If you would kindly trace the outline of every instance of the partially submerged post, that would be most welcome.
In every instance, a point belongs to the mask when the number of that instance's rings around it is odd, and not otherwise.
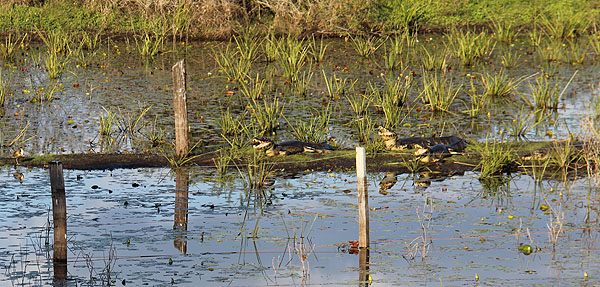
[[[188,153],[188,123],[186,99],[186,78],[185,61],[183,58],[173,66],[172,69],[173,86],[174,98],[175,124],[176,150],[176,157],[180,158],[185,157]]]
[[[187,250],[187,242],[186,237],[188,221],[188,202],[189,180],[189,170],[186,168],[178,168],[176,171],[176,176],[175,180],[176,184],[174,221],[174,225],[173,229],[177,232],[176,238],[173,243],[176,248],[182,252],[182,254],[186,254]]]
[[[364,147],[356,147],[356,161],[357,177],[358,191],[359,235],[359,248],[369,247],[369,214],[367,185],[366,170],[366,155]]]
[[[67,272],[66,268],[67,260],[67,241],[66,208],[66,202],[63,173],[63,166],[61,161],[56,160],[49,162],[49,169],[52,197],[53,222],[54,228],[54,239],[53,246],[54,250],[53,257],[55,280],[58,281],[65,280]]]

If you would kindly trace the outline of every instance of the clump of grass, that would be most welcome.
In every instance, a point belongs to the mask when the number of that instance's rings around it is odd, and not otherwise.
[[[574,38],[584,33],[589,27],[592,19],[588,12],[577,12],[577,13],[567,9],[557,9],[551,14],[541,15],[539,19],[542,30],[549,38],[560,39],[565,39]]]
[[[252,26],[250,26],[247,28],[242,30],[237,36],[233,36],[234,42],[235,40],[237,50],[242,60],[250,62],[254,62],[258,58],[259,50],[262,45],[263,40],[258,34],[258,30]]]
[[[438,111],[447,112],[462,88],[462,85],[458,86],[454,84],[452,79],[445,77],[441,77],[436,73],[430,74],[426,72],[423,76],[423,89],[420,97],[426,105],[428,105],[431,111]]]
[[[277,47],[277,52],[275,55],[275,59],[280,66],[283,72],[283,75],[292,82],[298,81],[298,76],[303,65],[304,65],[308,55],[309,47],[303,40],[298,40],[295,36],[289,35],[278,40]]]
[[[298,75],[298,81],[294,82],[291,83],[294,91],[297,95],[307,95],[307,94],[309,90],[311,81],[314,74],[312,71],[303,71],[302,73]]]
[[[583,63],[585,59],[588,49],[587,45],[581,43],[581,41],[576,39],[567,41],[566,50],[565,60],[569,63],[573,65],[579,65]]]
[[[0,108],[4,107],[5,102],[7,97],[9,93],[9,87],[10,83],[8,80],[4,80],[3,74],[3,70],[1,68],[0,71]]]
[[[163,47],[169,31],[171,27],[167,19],[161,17],[157,18],[154,18],[145,22],[146,26],[143,27],[143,31],[134,37],[136,48],[140,56],[145,57],[154,57],[160,53]]]
[[[258,99],[250,98],[249,103],[250,113],[252,116],[251,120],[258,126],[260,135],[262,135],[275,132],[279,127],[279,121],[282,116],[284,108],[284,105],[281,105],[278,98],[271,99],[267,97],[264,97],[261,103]]]
[[[13,38],[13,34],[9,33],[7,37],[5,39],[4,43],[0,43],[0,53],[5,61],[9,62],[10,61],[14,61],[17,50],[23,43],[28,34],[27,33],[21,38],[16,38],[18,37]]]
[[[346,98],[349,104],[352,111],[353,111],[356,118],[359,118],[363,116],[367,113],[369,107],[372,101],[370,100],[366,97],[362,95],[357,94],[353,94],[351,95],[347,95]]]
[[[247,162],[245,168],[241,168],[236,164],[238,171],[243,180],[246,187],[250,189],[260,189],[264,188],[268,177],[269,177],[273,170],[274,165],[266,162],[262,153],[258,151],[253,151],[252,156]]]
[[[350,93],[358,80],[353,81],[346,78],[338,78],[335,72],[330,76],[332,77],[327,77],[325,70],[322,70],[323,75],[327,89],[328,94],[329,98],[336,99],[341,99],[341,97]]]
[[[518,139],[525,138],[525,136],[529,131],[540,123],[539,121],[532,125],[529,124],[530,119],[532,118],[534,114],[528,111],[524,111],[524,106],[521,106],[520,113],[516,115],[514,119],[512,120],[510,125],[505,125],[505,128],[508,130],[510,135]]]
[[[492,31],[494,38],[501,42],[507,43],[511,43],[518,37],[518,32],[515,28],[513,22],[509,21],[499,20],[493,20],[492,23]]]
[[[264,43],[262,47],[264,56],[266,61],[269,62],[273,62],[277,58],[278,48],[277,49],[278,44],[278,40],[276,36],[272,33],[269,33],[263,42]]]
[[[239,51],[230,48],[229,44],[223,49],[217,51],[213,51],[216,63],[219,67],[221,72],[226,76],[229,81],[236,81],[241,82],[248,77],[248,73],[251,67],[252,63],[246,60],[239,56]]]
[[[384,45],[386,40],[385,38],[381,38],[377,36],[355,36],[349,35],[352,45],[354,49],[361,57],[366,58],[370,58],[380,47]]]
[[[518,66],[520,62],[521,55],[516,51],[513,52],[512,49],[508,49],[501,57],[501,63],[506,69],[510,69]]]
[[[589,35],[588,38],[589,45],[592,49],[594,53],[594,60],[597,60],[598,56],[600,56],[600,33],[596,32],[596,33]]]
[[[518,79],[516,80],[511,78],[502,70],[498,73],[492,74],[486,73],[481,75],[481,78],[484,90],[484,97],[489,97],[493,98],[498,97],[507,97],[512,95],[524,78]]]
[[[225,110],[221,109],[220,117],[216,121],[217,126],[221,129],[221,133],[224,135],[232,135],[241,133],[243,124],[243,115],[238,115],[236,116],[232,114],[229,107]]]
[[[479,60],[487,58],[492,54],[496,44],[495,40],[487,35],[486,33],[482,32],[478,34],[469,30],[465,32],[456,28],[452,28],[449,33],[446,33],[447,45],[454,55],[461,60],[464,65],[468,66],[472,66]]]
[[[536,51],[536,53],[541,60],[549,62],[553,62],[554,61],[559,62],[566,61],[565,48],[566,46],[561,39],[550,38],[539,45]]]
[[[425,70],[432,71],[436,70],[438,71],[442,71],[446,70],[447,66],[448,50],[444,49],[443,51],[435,50],[431,52],[423,45],[420,55],[422,65]]]
[[[242,87],[241,91],[243,95],[246,99],[260,99],[263,93],[263,90],[266,84],[266,79],[260,79],[259,75],[257,74],[255,79],[251,79],[249,83],[245,81],[240,82]]]
[[[370,98],[376,108],[381,110],[384,114],[386,127],[393,128],[400,123],[405,113],[402,108],[408,102],[410,94],[412,90],[412,81],[410,77],[399,77],[395,78],[386,75],[383,79],[383,89],[381,89],[369,82]]]
[[[317,41],[313,35],[309,43],[309,48],[308,53],[310,54],[311,58],[315,63],[319,63],[323,62],[327,48],[329,44],[324,43],[324,40],[322,36],[318,42]]]
[[[536,109],[540,110],[553,109],[557,109],[560,101],[566,90],[574,78],[577,73],[577,70],[569,80],[560,91],[561,82],[551,81],[547,76],[543,74],[536,78],[535,84],[529,84],[532,96],[534,100],[534,105],[525,99],[530,106],[535,106]]]
[[[106,114],[100,115],[97,126],[98,125],[100,135],[106,137],[110,137],[112,134],[117,125],[117,123],[116,119],[117,115],[116,112],[112,111],[112,109],[107,109],[103,106],[102,108]]]
[[[158,123],[158,116],[155,116],[154,121],[144,126],[144,131],[141,132],[142,136],[149,142],[151,148],[157,147],[167,142],[167,135],[165,129],[160,127]]]
[[[329,122],[331,115],[331,109],[329,103],[320,110],[315,110],[310,116],[310,120],[297,120],[293,125],[286,117],[286,120],[292,129],[292,134],[299,140],[307,142],[321,142],[326,140],[328,130]]]
[[[482,94],[478,93],[476,88],[471,78],[470,83],[471,88],[467,91],[469,95],[470,99],[470,106],[469,110],[462,112],[468,114],[471,118],[475,118],[486,110],[488,99]]]
[[[499,175],[508,170],[513,163],[513,157],[509,148],[504,144],[496,141],[495,138],[491,143],[488,139],[483,143],[478,143],[471,145],[473,152],[479,154],[481,159],[476,168],[480,170],[479,178],[487,178]]]

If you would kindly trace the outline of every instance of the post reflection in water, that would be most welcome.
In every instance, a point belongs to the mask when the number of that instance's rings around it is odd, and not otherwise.
[[[66,201],[63,172],[63,163],[57,160],[49,162],[49,174],[50,178],[53,218],[53,231],[54,235],[53,248],[53,262],[55,286],[63,286],[67,277],[67,228]]]
[[[359,248],[359,286],[367,287],[370,285],[369,280],[369,254],[370,250],[366,247],[361,247],[363,248]]]
[[[173,243],[175,247],[185,255],[187,251],[187,242],[186,237],[188,221],[188,202],[189,180],[189,170],[186,168],[178,168],[176,171],[176,176],[175,180],[176,184],[175,193],[174,227],[177,234],[177,236]]]

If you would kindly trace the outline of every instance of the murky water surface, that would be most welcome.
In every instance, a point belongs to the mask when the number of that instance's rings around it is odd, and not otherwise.
[[[489,61],[481,62],[472,67],[464,67],[457,58],[448,57],[448,70],[443,77],[454,78],[454,85],[462,88],[449,113],[431,114],[418,98],[423,89],[420,51],[426,46],[432,52],[444,47],[442,35],[425,35],[419,44],[403,55],[406,71],[388,73],[383,65],[383,48],[371,59],[360,58],[349,43],[339,39],[327,40],[328,46],[323,63],[306,62],[300,71],[313,73],[306,95],[299,95],[291,90],[278,64],[265,62],[262,57],[252,65],[251,74],[267,80],[262,94],[278,97],[285,106],[277,137],[281,139],[293,139],[291,123],[310,118],[328,102],[333,110],[327,136],[334,136],[342,147],[351,147],[358,140],[352,127],[352,114],[345,96],[329,99],[323,73],[329,77],[335,74],[340,81],[356,82],[349,95],[364,94],[370,83],[379,87],[383,86],[382,75],[388,74],[398,77],[410,76],[415,84],[410,96],[411,106],[403,124],[395,129],[401,135],[457,134],[476,140],[507,137],[516,118],[524,118],[525,134],[529,140],[563,139],[571,133],[577,134],[584,119],[595,113],[591,103],[595,102],[598,79],[597,68],[589,51],[583,64],[575,65],[540,60],[535,49],[521,41],[508,45],[498,43]],[[54,92],[53,102],[32,102],[33,98],[47,94],[52,85],[43,68],[44,49],[35,46],[18,57],[16,62],[6,63],[2,69],[11,91],[1,112],[0,123],[2,145],[7,145],[26,127],[24,135],[13,146],[0,148],[0,156],[6,156],[17,146],[24,146],[27,154],[86,152],[116,152],[127,151],[160,153],[158,148],[149,143],[149,138],[160,134],[168,143],[173,137],[172,85],[170,67],[185,54],[180,46],[177,52],[163,54],[154,59],[144,59],[137,54],[132,43],[110,42],[80,59],[75,57],[69,60]],[[214,59],[215,52],[224,50],[225,43],[198,42],[190,44],[187,50],[188,94],[190,129],[193,143],[200,142],[198,148],[212,149],[228,145],[221,137],[217,121],[228,107],[234,115],[242,114],[247,104],[241,95],[240,85],[226,80]],[[482,92],[481,74],[498,73],[502,70],[513,79],[527,77],[510,97],[497,101],[478,117],[471,120],[464,112],[470,108],[469,90],[472,82],[478,93]],[[575,71],[579,71],[565,91],[558,110],[548,112],[538,123],[523,98],[532,103],[531,89],[536,77],[545,72],[561,91]],[[107,110],[115,114],[114,133],[109,137],[100,135],[100,116],[108,117]],[[502,56],[510,52],[521,57],[514,68],[503,69]],[[150,108],[135,128],[134,136],[118,131],[126,130],[146,108]],[[370,106],[369,112],[375,125],[383,123],[383,115]]]
[[[187,176],[167,169],[141,169],[104,171],[65,171],[68,220],[68,281],[71,286],[101,285],[107,278],[106,266],[110,264],[110,276],[116,286],[194,286],[271,286],[307,285],[320,286],[358,285],[361,273],[360,256],[347,243],[358,239],[357,200],[355,173],[315,173],[278,177],[273,186],[263,191],[246,190],[236,173],[229,180],[221,181],[205,170],[191,169],[188,191],[176,190],[175,179]],[[588,193],[590,183],[585,178],[567,182],[545,181],[538,187],[527,175],[515,175],[497,183],[484,185],[471,173],[444,179],[375,173],[369,174],[370,238],[372,242],[366,271],[375,286],[470,286],[594,286],[600,284],[600,259],[597,246],[598,228],[597,195]],[[2,286],[46,286],[52,283],[52,232],[47,233],[47,227],[52,224],[51,196],[47,169],[0,168],[0,281]],[[563,227],[554,248],[549,239],[548,228],[550,224]],[[382,179],[389,184],[396,180],[386,195],[379,193],[379,183]],[[518,249],[521,244],[530,244],[534,251],[527,256]],[[561,219],[558,225],[552,212],[539,209],[548,204]],[[14,176],[20,173],[24,176],[22,183]],[[421,249],[423,243],[428,243],[429,250]]]

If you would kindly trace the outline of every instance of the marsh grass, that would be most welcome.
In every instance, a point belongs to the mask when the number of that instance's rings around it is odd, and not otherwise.
[[[476,168],[480,170],[479,178],[487,178],[501,174],[508,169],[513,163],[513,156],[509,148],[506,144],[499,142],[495,139],[492,141],[487,140],[483,143],[477,143],[470,146],[473,152],[480,155],[480,160],[476,167]]]
[[[534,102],[534,105],[525,98],[524,99],[530,106],[534,106],[538,110],[554,109],[558,109],[560,101],[565,92],[576,75],[577,71],[576,70],[569,80],[560,91],[560,87],[564,83],[560,81],[552,81],[550,78],[543,74],[536,78],[535,85],[530,83],[529,85]]]
[[[520,63],[521,55],[517,52],[519,51],[512,51],[512,49],[507,49],[503,54],[501,57],[501,64],[507,69],[516,68]]]
[[[5,80],[3,69],[0,68],[0,108],[3,108],[7,98],[9,94],[9,88],[10,84],[9,80]]]
[[[215,58],[215,61],[219,67],[221,72],[226,76],[229,81],[234,81],[243,82],[247,77],[252,64],[250,61],[245,60],[239,56],[239,52],[235,49],[232,49],[230,43],[224,48],[226,49],[213,50],[213,54]]]
[[[519,31],[515,29],[513,22],[509,21],[498,20],[494,20],[491,27],[493,35],[495,39],[501,42],[508,43],[513,43],[518,36]]]
[[[403,70],[403,62],[401,53],[397,53],[392,50],[391,50],[386,47],[384,47],[384,62],[385,68],[389,71]]]
[[[300,95],[303,96],[307,95],[310,88],[311,83],[314,73],[311,71],[304,71],[298,75],[298,81],[294,82],[291,83],[293,90],[294,91],[296,95]]]
[[[588,11],[575,12],[567,9],[556,9],[550,14],[542,14],[539,18],[540,22],[539,23],[543,31],[547,37],[557,39],[568,39],[577,37],[583,34],[590,26],[592,21]]]
[[[372,101],[363,95],[359,94],[351,94],[346,96],[346,100],[347,100],[356,118],[359,118],[367,114],[368,109]]]
[[[280,104],[279,99],[275,98],[271,99],[268,97],[264,97],[262,101],[252,98],[249,99],[249,111],[252,117],[251,120],[258,126],[260,135],[263,135],[269,133],[274,133],[279,127],[279,121],[282,116],[284,108],[284,105]]]
[[[278,52],[278,40],[276,36],[272,33],[269,33],[263,42],[262,48],[264,57],[267,62],[272,62],[276,60]]]
[[[387,39],[385,38],[381,38],[377,36],[355,36],[349,35],[348,37],[350,38],[352,46],[359,56],[366,58],[370,58],[378,49],[384,45]]]
[[[582,43],[582,41],[577,39],[567,41],[566,50],[565,61],[573,65],[582,65],[585,60],[588,48],[587,43]]]
[[[58,54],[54,53],[46,53],[44,60],[45,68],[48,78],[52,79],[56,79],[61,77],[67,66],[70,60],[66,57],[63,57]]]
[[[465,66],[473,66],[477,61],[488,58],[492,53],[495,48],[496,42],[492,37],[489,37],[485,32],[476,33],[469,30],[465,32],[457,28],[453,28],[445,35],[447,42],[447,46],[454,56],[460,59]]]
[[[594,60],[597,61],[599,56],[600,56],[600,33],[598,32],[595,33],[588,36],[588,41],[589,45],[594,53]]]
[[[295,37],[291,35],[287,35],[289,36],[278,39],[277,44],[277,52],[275,55],[275,60],[280,66],[285,77],[292,82],[298,81],[298,77],[301,69],[306,62],[310,45],[303,40],[299,40]]]
[[[159,54],[163,45],[165,39],[165,35],[155,33],[145,32],[140,35],[136,35],[134,38],[137,51],[141,57],[153,57]]]
[[[524,76],[518,79],[512,79],[506,74],[504,70],[502,70],[498,73],[493,74],[485,73],[481,75],[481,80],[483,85],[484,91],[484,97],[490,98],[507,97],[513,94],[518,87],[521,82],[531,77],[532,76]]]
[[[248,81],[244,81],[240,82],[242,89],[241,91],[243,96],[248,100],[255,99],[260,99],[263,94],[263,89],[264,89],[267,82],[266,79],[261,79],[258,73],[255,78]]]
[[[104,110],[105,114],[100,115],[97,124],[99,131],[100,135],[104,137],[111,137],[111,136],[117,125],[117,113],[112,110],[113,109],[108,109],[104,107],[101,108]]]
[[[566,62],[567,58],[565,50],[566,45],[562,39],[549,38],[539,45],[536,50],[536,53],[539,59],[543,61],[552,62]]]
[[[240,56],[244,61],[253,62],[258,58],[260,49],[264,40],[260,36],[257,29],[253,28],[253,26],[249,26],[248,28],[242,30],[237,36],[233,36],[237,51]]]
[[[63,55],[69,51],[69,47],[72,43],[73,37],[70,33],[61,29],[54,29],[45,32],[45,33],[38,30],[36,34],[41,39],[48,49],[48,53],[52,54]]]
[[[122,134],[128,134],[133,138],[137,137],[136,136],[145,125],[144,120],[145,115],[149,112],[152,107],[152,105],[145,107],[139,107],[138,111],[125,110],[121,110],[121,108],[117,108],[118,114],[119,115],[115,118],[117,127]]]
[[[346,78],[338,78],[335,72],[328,78],[326,74],[324,69],[322,72],[325,82],[329,98],[334,99],[341,99],[341,97],[351,93],[354,87],[358,80],[353,81]]]
[[[231,112],[230,107],[227,107],[224,111],[221,107],[220,117],[215,120],[216,124],[220,128],[223,135],[233,135],[242,133],[243,122],[244,114],[238,115],[233,115]]]
[[[5,61],[10,62],[15,60],[16,53],[20,46],[22,46],[25,39],[28,35],[27,33],[21,38],[15,36],[13,39],[13,33],[9,33],[6,37],[4,43],[0,43],[0,53]]]
[[[431,53],[424,45],[421,50],[420,56],[422,65],[425,70],[432,71],[436,70],[439,71],[445,71],[447,67],[449,52],[446,48],[442,51],[434,49]]]
[[[562,176],[565,181],[569,169],[576,168],[576,164],[582,159],[582,149],[578,148],[574,146],[574,142],[572,138],[568,137],[565,141],[561,142],[553,141],[553,147],[550,149],[549,154],[550,163],[556,166],[560,171]]]
[[[326,140],[327,132],[328,134],[329,121],[331,117],[331,106],[329,105],[323,106],[321,110],[314,110],[310,116],[308,120],[296,120],[295,124],[294,124],[284,117],[286,121],[292,130],[292,134],[294,135],[296,139],[307,142],[322,142]]]
[[[517,139],[525,138],[525,135],[539,124],[542,121],[537,121],[531,126],[530,121],[534,114],[529,111],[526,111],[524,106],[521,106],[520,112],[516,115],[514,119],[511,120],[509,125],[504,124],[505,128],[509,133],[509,135]]]
[[[54,98],[54,95],[57,91],[62,90],[61,86],[58,80],[54,79],[51,79],[41,82],[32,78],[34,77],[30,73],[29,84],[29,88],[30,102],[35,103],[51,102]]]
[[[468,115],[472,118],[476,118],[486,110],[489,100],[482,94],[478,93],[473,81],[471,78],[470,83],[470,88],[467,92],[469,96],[470,100],[469,105],[464,104],[471,107],[467,110],[462,112]]]
[[[423,73],[423,88],[420,97],[429,108],[432,111],[448,112],[452,104],[462,88],[462,85],[456,86],[451,78],[439,76],[435,73],[431,74],[427,73]]]
[[[247,159],[245,166],[241,167],[237,164],[235,164],[241,177],[243,180],[245,186],[251,190],[255,190],[264,188],[268,178],[273,172],[274,164],[267,162],[262,152],[253,150],[251,157]]]
[[[314,38],[314,34],[309,42],[309,48],[308,52],[311,57],[312,60],[316,63],[322,63],[323,61],[329,44],[325,44],[323,36],[321,36],[319,41],[317,41],[315,37]]]
[[[148,124],[143,126],[143,130],[141,134],[149,143],[151,148],[157,147],[167,142],[167,135],[166,130],[159,125],[158,120],[158,116],[155,116],[155,120]]]
[[[216,157],[211,158],[214,164],[218,174],[219,178],[222,179],[227,175],[227,172],[231,162],[235,159],[241,157],[239,150],[234,148],[229,147],[227,148],[223,148],[217,151]]]
[[[406,113],[401,107],[405,107],[410,99],[410,94],[412,91],[412,81],[410,77],[399,77],[395,78],[391,76],[385,76],[383,79],[383,87],[381,89],[369,81],[369,98],[372,100],[375,107],[383,112],[385,120],[385,127],[394,128],[403,121],[403,117]]]

